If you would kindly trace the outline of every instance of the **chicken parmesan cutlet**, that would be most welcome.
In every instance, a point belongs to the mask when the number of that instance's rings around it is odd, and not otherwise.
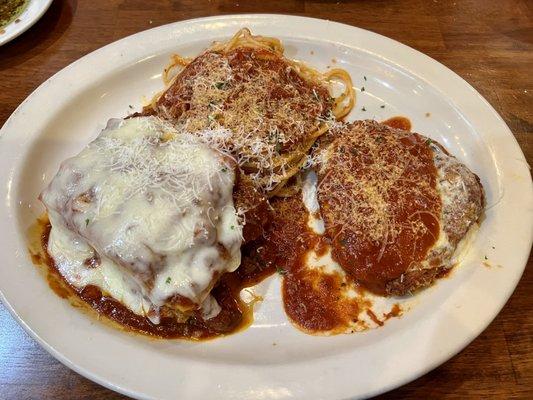
[[[480,218],[484,207],[484,192],[479,178],[436,142],[419,134],[392,128],[374,121],[356,121],[334,130],[322,139],[315,156],[319,159],[318,198],[328,237],[331,241],[333,257],[347,273],[369,290],[386,295],[405,295],[427,286],[453,266],[461,242]]]
[[[251,35],[248,29],[243,29],[227,42],[217,43],[192,60],[174,56],[173,62],[165,71],[167,87],[143,110],[143,114],[155,114],[193,133],[223,127],[231,133],[221,140],[236,158],[241,168],[261,191],[271,196],[280,192],[290,178],[298,172],[305,161],[306,155],[318,137],[327,131],[330,122],[343,118],[353,108],[354,94],[349,76],[344,70],[334,69],[323,74],[305,65],[285,58],[281,42],[277,39]],[[344,90],[334,99],[330,93],[330,83],[334,80],[343,81]]]

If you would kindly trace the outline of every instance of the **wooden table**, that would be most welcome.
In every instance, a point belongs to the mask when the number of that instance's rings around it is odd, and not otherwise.
[[[450,1],[425,0],[385,1],[267,0],[251,1],[153,0],[56,0],[41,20],[25,34],[0,49],[0,124],[4,123],[20,102],[48,77],[82,56],[102,46],[128,35],[163,24],[186,19],[219,14],[258,12],[295,14],[334,20],[374,31],[402,42],[425,53],[451,68],[475,87],[499,112],[512,130],[531,165],[533,156],[533,2],[526,0],[488,0]],[[381,397],[387,399],[428,397],[435,398],[533,398],[533,262],[531,256],[526,271],[512,298],[488,329],[460,354],[432,372],[407,385]],[[124,397],[97,385],[66,368],[40,348],[14,321],[4,307],[0,305],[0,399],[120,399]]]

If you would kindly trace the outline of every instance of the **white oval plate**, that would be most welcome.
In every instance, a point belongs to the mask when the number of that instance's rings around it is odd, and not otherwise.
[[[17,18],[18,22],[13,21],[7,25],[1,28],[4,32],[0,34],[0,46],[12,40],[27,30],[38,21],[47,10],[51,4],[53,0],[29,0],[29,3],[25,9]]]
[[[0,139],[0,195],[5,205],[0,209],[1,245],[0,289],[4,303],[21,325],[47,350],[67,366],[104,386],[134,397],[156,399],[340,399],[372,396],[413,380],[455,355],[486,328],[509,298],[521,276],[530,250],[533,232],[533,189],[526,161],[508,127],[490,105],[461,78],[431,58],[388,38],[360,29],[328,21],[277,15],[238,15],[191,20],[163,26],[125,38],[89,54],[53,76],[24,101],[2,128]],[[248,330],[222,339],[199,343],[153,340],[119,332],[74,309],[52,292],[36,267],[31,265],[26,248],[26,229],[43,210],[36,197],[57,170],[61,160],[76,153],[97,134],[109,118],[125,116],[133,108],[139,110],[142,100],[161,88],[161,72],[171,53],[196,55],[213,40],[226,38],[242,27],[250,27],[255,33],[279,37],[285,42],[287,56],[306,61],[321,69],[333,63],[350,71],[356,87],[364,86],[366,91],[358,93],[357,106],[350,118],[375,118],[379,120],[400,114],[411,118],[415,130],[438,140],[480,176],[488,196],[486,217],[466,259],[445,279],[416,297],[415,305],[402,318],[391,320],[382,328],[358,334],[314,338],[298,331],[287,320],[281,305],[277,276],[260,284],[265,300],[257,307],[255,323]],[[482,266],[486,256],[492,268]]]

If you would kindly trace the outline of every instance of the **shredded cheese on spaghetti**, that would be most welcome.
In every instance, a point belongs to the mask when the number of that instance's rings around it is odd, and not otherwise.
[[[162,94],[156,95],[150,109],[163,118],[171,120],[183,129],[190,132],[200,132],[210,129],[228,128],[231,133],[225,146],[236,157],[243,170],[252,178],[256,187],[271,193],[277,192],[288,179],[298,173],[305,162],[306,155],[317,138],[326,132],[330,125],[347,114],[354,105],[354,93],[349,75],[343,70],[336,69],[321,74],[301,63],[284,58],[281,42],[277,39],[251,35],[247,29],[243,29],[227,42],[217,43],[192,61],[175,55],[171,64],[165,71],[164,80],[168,87]],[[334,99],[329,92],[329,83],[334,80],[343,82],[343,92]]]

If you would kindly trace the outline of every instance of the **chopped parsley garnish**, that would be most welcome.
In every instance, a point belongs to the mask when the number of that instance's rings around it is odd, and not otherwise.
[[[363,77],[365,81],[367,81],[367,77],[365,76]]]
[[[381,136],[377,136],[376,138],[376,142],[377,142],[379,143],[383,141],[383,137]]]
[[[366,108],[364,106],[360,109],[363,111],[366,111]]]
[[[385,108],[385,105],[381,105],[380,108],[383,108],[381,109]]]
[[[283,275],[287,274],[287,271],[285,269],[278,267],[276,267],[276,270],[278,274]]]
[[[235,228],[234,224],[233,226],[232,224],[230,227],[231,230],[234,230]]]
[[[364,92],[365,91],[365,87],[363,87],[365,86],[361,87],[361,92]]]
[[[279,142],[279,135],[277,131],[273,131],[275,132],[269,132],[268,137],[269,144],[270,143],[275,144]]]
[[[129,108],[132,109],[133,109],[133,106],[132,105],[128,105]]]
[[[432,142],[432,140],[428,138],[425,142],[426,145],[430,145]]]
[[[165,280],[166,284],[170,284],[171,282],[171,277],[167,277],[166,282]]]
[[[86,220],[85,218],[85,223],[86,227],[87,227],[90,221],[88,218]]]
[[[215,87],[222,90],[226,89],[227,85],[226,82],[217,82],[216,84],[215,82]]]
[[[488,260],[488,258],[485,254],[484,259],[487,260]]]
[[[222,168],[221,172],[222,171],[223,172],[227,172],[227,168]]]

